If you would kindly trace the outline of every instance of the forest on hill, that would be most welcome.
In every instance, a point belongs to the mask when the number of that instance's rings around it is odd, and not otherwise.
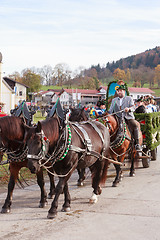
[[[124,76],[124,72],[129,75],[127,76],[129,77],[125,76],[127,82],[133,83],[133,86],[138,87],[143,87],[144,84],[147,83],[149,84],[150,88],[154,88],[158,85],[159,88],[160,86],[160,81],[159,77],[160,73],[159,74],[160,68],[160,47],[155,47],[155,48],[144,51],[146,52],[139,53],[135,55],[129,56],[125,58],[121,58],[120,60],[114,61],[110,63],[108,62],[105,67],[100,67],[100,65],[92,65],[91,67],[92,69],[96,69],[98,75],[98,79],[101,79],[103,83],[104,82],[110,78],[110,77],[115,75],[114,73],[118,71]]]
[[[152,69],[154,69],[159,63],[160,65],[160,47],[156,47],[153,49],[147,50],[144,52],[134,55],[130,56],[126,58],[122,58],[119,60],[115,62],[109,63],[109,61],[106,65],[106,69],[107,68],[112,72],[117,68],[123,69],[124,70],[128,68],[131,69],[136,69],[143,65],[143,66],[148,67]]]
[[[100,64],[94,65],[87,69],[81,67],[73,72],[70,70],[68,65],[64,63],[60,63],[53,67],[50,65],[46,65],[41,68],[37,68],[33,67],[24,69],[21,73],[16,72],[8,76],[18,81],[29,86],[28,92],[34,92],[39,90],[44,86],[53,86],[69,88],[95,89],[97,89],[101,85],[107,85],[110,81],[117,80],[123,80],[131,86],[136,87],[143,87],[147,84],[148,87],[152,89],[160,88],[160,47],[156,47],[147,51],[123,58],[115,62],[108,63],[103,67],[100,66]]]

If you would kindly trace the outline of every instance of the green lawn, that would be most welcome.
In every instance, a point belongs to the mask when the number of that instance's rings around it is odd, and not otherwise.
[[[46,117],[42,117],[41,111],[37,111],[35,115],[33,115],[33,122],[36,123],[39,121],[46,119],[44,118]]]

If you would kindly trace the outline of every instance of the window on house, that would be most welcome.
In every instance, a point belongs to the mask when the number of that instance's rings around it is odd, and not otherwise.
[[[19,96],[22,96],[22,91],[19,91]]]

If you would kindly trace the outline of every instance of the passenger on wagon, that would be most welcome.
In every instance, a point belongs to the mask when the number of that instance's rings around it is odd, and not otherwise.
[[[147,112],[144,102],[143,98],[139,98],[139,100],[138,98],[136,102],[137,108],[135,109],[135,113],[146,113]]]
[[[124,119],[129,128],[129,129],[131,132],[135,142],[135,148],[137,152],[140,152],[142,150],[140,145],[139,142],[139,130],[133,112],[135,109],[134,103],[132,98],[129,96],[125,96],[125,85],[120,85],[118,89],[117,90],[118,97],[117,97],[112,100],[110,108],[108,112],[111,114],[111,113],[115,113],[117,116],[121,126],[122,124],[123,119]]]
[[[155,102],[152,96],[146,96],[144,100],[145,106],[146,104],[146,109],[147,113],[157,112],[157,108],[155,104]]]
[[[102,117],[102,116],[104,113],[106,109],[105,103],[102,99],[102,101],[98,101],[97,104],[97,108],[95,110],[95,116],[98,117]]]

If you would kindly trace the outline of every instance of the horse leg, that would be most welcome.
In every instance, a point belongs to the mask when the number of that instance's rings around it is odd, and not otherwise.
[[[64,193],[65,199],[62,209],[63,212],[68,212],[72,209],[70,207],[71,199],[69,192],[68,185],[68,184],[67,181],[64,187]]]
[[[58,200],[60,195],[63,191],[64,187],[66,183],[66,182],[65,178],[59,178],[59,181],[55,189],[55,196],[53,201],[51,205],[51,208],[49,209],[47,218],[50,219],[52,219],[56,217],[57,213],[58,204]]]
[[[78,181],[77,182],[77,186],[83,186],[84,185],[83,181],[85,180],[85,168],[81,168],[83,169],[77,169],[79,177]]]
[[[47,172],[50,180],[50,191],[48,195],[48,199],[52,199],[54,194],[55,194],[55,186],[54,175],[50,174],[52,173]]]
[[[102,170],[104,165],[103,161],[101,161],[97,160],[90,168],[92,175],[92,184],[93,192],[91,197],[89,201],[91,203],[96,203],[98,201],[98,197],[97,196],[101,194],[102,190],[100,186],[100,182],[102,174]]]
[[[9,213],[10,211],[11,206],[12,202],[12,196],[16,181],[18,178],[18,174],[20,170],[23,166],[21,164],[17,163],[10,163],[9,167],[10,173],[10,177],[8,185],[8,190],[7,197],[6,197],[4,205],[2,207],[1,213]]]
[[[116,171],[116,176],[114,181],[113,182],[112,187],[116,187],[121,180],[122,180],[122,175],[123,177],[122,172],[120,165],[114,164]]]
[[[47,202],[47,194],[45,189],[44,186],[45,185],[43,173],[43,169],[41,168],[39,172],[36,173],[37,178],[37,182],[40,188],[41,192],[41,196],[39,206],[40,208],[44,208],[46,206]]]
[[[132,177],[136,176],[135,175],[135,165],[134,167],[135,163],[134,165],[136,157],[136,153],[132,152],[131,155],[131,161],[130,174],[128,174]]]

